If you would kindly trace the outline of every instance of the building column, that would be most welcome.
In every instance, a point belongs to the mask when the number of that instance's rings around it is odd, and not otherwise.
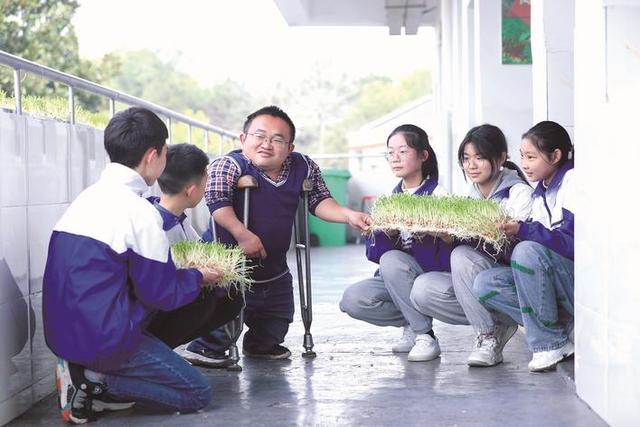
[[[574,93],[574,20],[575,11],[574,0],[537,0],[531,2],[531,34],[533,63],[532,68],[533,94],[533,123],[545,120],[551,120],[559,123],[573,133],[574,121],[573,101]]]

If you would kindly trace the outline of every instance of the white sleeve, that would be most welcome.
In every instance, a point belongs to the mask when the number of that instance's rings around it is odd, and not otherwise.
[[[449,194],[449,192],[443,187],[439,183],[433,191],[431,195],[439,197],[446,196],[450,195]]]
[[[509,192],[509,197],[505,205],[508,214],[513,218],[517,220],[525,220],[530,216],[532,208],[533,198],[532,199],[533,188],[526,184],[522,183],[523,184],[516,184],[512,186]]]
[[[561,194],[561,204],[563,208],[571,212],[575,215],[575,200],[576,196],[574,188],[573,168],[565,173],[561,186],[560,190]]]

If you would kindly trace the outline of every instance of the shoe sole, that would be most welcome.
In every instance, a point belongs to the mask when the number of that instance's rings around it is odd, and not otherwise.
[[[409,355],[407,358],[408,361],[413,362],[424,362],[434,360],[438,358],[441,354],[441,352],[437,352],[435,355],[423,356],[413,356]]]
[[[105,402],[95,399],[92,402],[92,412],[117,411],[126,410],[132,408],[136,402]]]
[[[253,353],[247,352],[243,350],[243,355],[247,357],[260,359],[273,360],[279,360],[286,359],[290,358],[291,354],[291,352],[289,351],[280,355],[265,354]]]
[[[218,362],[205,361],[200,359],[189,357],[183,357],[186,361],[193,365],[211,369],[224,369],[234,364],[234,361],[230,359],[226,359],[222,361]]]
[[[492,364],[487,362],[476,359],[468,359],[467,361],[467,365],[471,367],[491,367],[496,366],[504,362],[502,359]]]
[[[552,370],[556,368],[557,364],[563,361],[572,356],[575,352],[575,350],[572,350],[572,351],[562,355],[562,357],[555,361],[541,367],[537,367],[533,368],[529,367],[529,371],[532,372],[544,372]]]

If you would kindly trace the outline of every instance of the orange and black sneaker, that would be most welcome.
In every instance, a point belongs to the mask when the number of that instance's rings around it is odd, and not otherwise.
[[[56,368],[56,387],[58,395],[58,403],[61,416],[67,422],[75,424],[84,424],[94,419],[92,408],[91,396],[86,393],[86,391],[75,385],[73,381],[69,364],[66,360],[58,357]]]
[[[134,406],[135,402],[126,402],[115,399],[107,393],[104,384],[87,380],[85,376],[83,367],[68,362],[62,358],[58,358],[56,369],[56,384],[60,414],[65,421],[75,424],[83,424],[96,419],[96,412],[125,410]]]

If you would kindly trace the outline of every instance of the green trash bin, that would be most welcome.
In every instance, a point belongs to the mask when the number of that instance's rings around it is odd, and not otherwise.
[[[332,223],[324,221],[310,214],[309,226],[311,237],[311,245],[317,240],[319,246],[341,246],[346,244],[346,224]],[[348,170],[342,169],[323,169],[322,175],[333,197],[340,205],[345,206],[347,202],[347,184],[351,175]]]

